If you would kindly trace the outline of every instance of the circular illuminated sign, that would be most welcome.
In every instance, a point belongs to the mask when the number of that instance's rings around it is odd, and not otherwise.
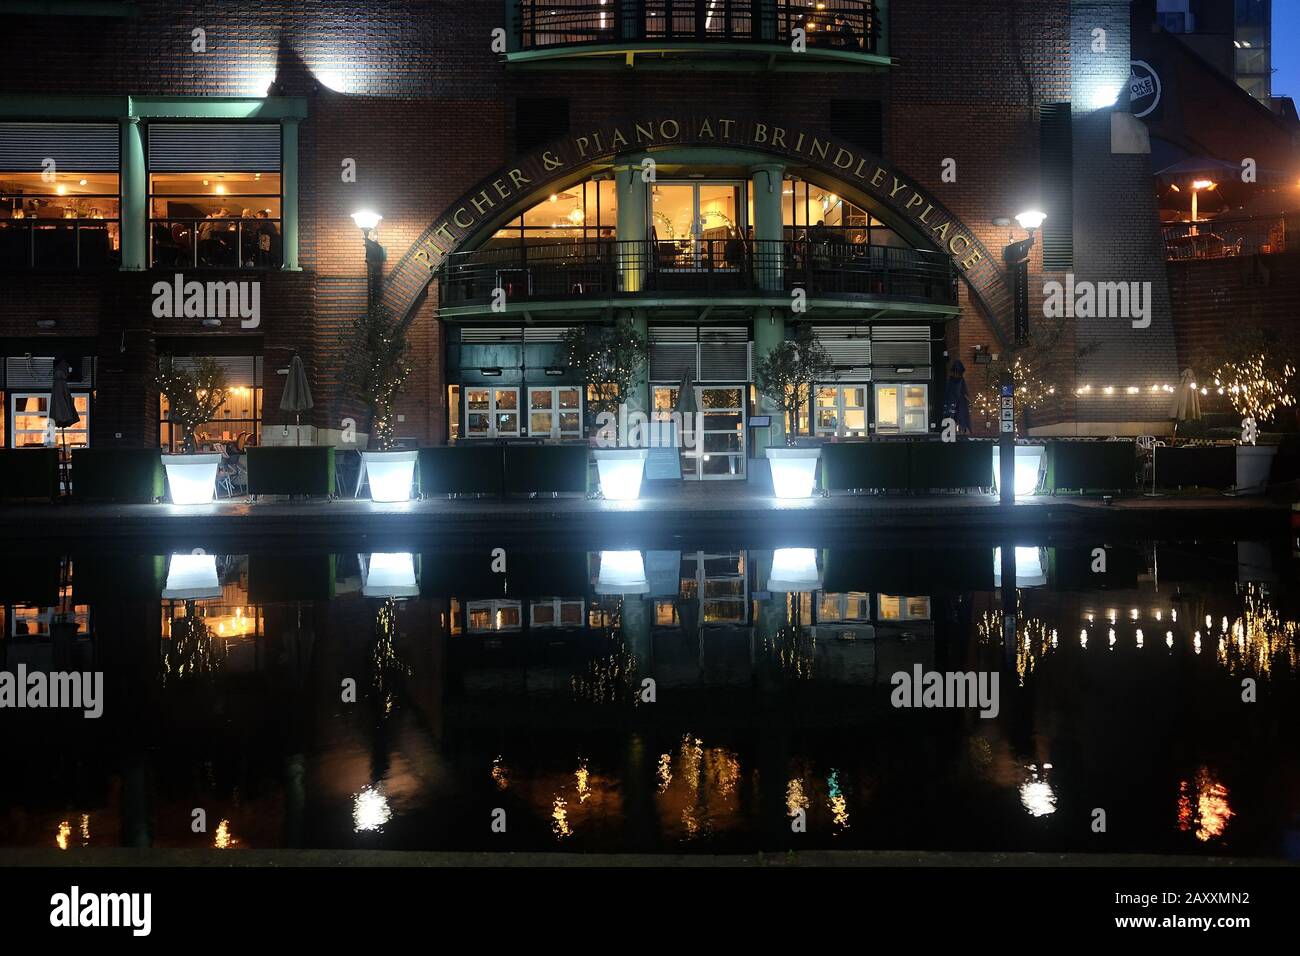
[[[1131,73],[1129,81],[1131,113],[1138,118],[1143,118],[1151,114],[1159,105],[1162,95],[1162,85],[1158,73],[1146,61],[1134,60],[1131,64]]]

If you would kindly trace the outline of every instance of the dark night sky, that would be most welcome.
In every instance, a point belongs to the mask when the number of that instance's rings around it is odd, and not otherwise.
[[[1290,95],[1300,101],[1300,0],[1275,0],[1272,13],[1273,19],[1272,55],[1275,71],[1272,87],[1275,95]]]

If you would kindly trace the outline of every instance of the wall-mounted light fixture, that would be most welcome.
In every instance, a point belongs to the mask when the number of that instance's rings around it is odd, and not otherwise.
[[[498,377],[502,375],[503,371],[501,367],[483,367],[479,369],[480,374],[486,377]]]

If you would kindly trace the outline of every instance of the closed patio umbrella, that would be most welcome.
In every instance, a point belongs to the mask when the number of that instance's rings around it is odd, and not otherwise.
[[[314,404],[304,366],[300,356],[295,353],[290,364],[280,405],[282,411],[295,413],[296,444],[300,444],[301,438],[299,425],[301,412],[310,410]]]
[[[67,465],[66,428],[78,423],[80,419],[68,382],[71,366],[66,358],[58,356],[53,365],[50,407],[50,421],[59,429],[61,438],[61,449],[59,455],[59,466],[62,485],[67,488]]]
[[[688,431],[694,432],[694,417],[699,410],[692,378],[688,371],[683,376],[678,388],[678,395],[674,410],[679,416],[679,423],[680,433],[676,436],[679,448],[685,448],[684,434]]]
[[[1180,381],[1175,393],[1171,409],[1171,417],[1174,422],[1174,431],[1173,438],[1175,442],[1179,423],[1183,422],[1200,420],[1201,416],[1199,394],[1191,368],[1185,368],[1181,374]]]

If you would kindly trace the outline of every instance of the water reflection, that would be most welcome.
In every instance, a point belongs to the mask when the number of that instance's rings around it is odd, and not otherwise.
[[[813,847],[1061,849],[1282,855],[1300,817],[1300,755],[1295,736],[1299,655],[1290,552],[1224,544],[1007,544],[1007,586],[1000,544],[870,547],[688,548],[510,549],[509,573],[494,569],[491,552],[455,548],[295,554],[177,552],[33,556],[3,583],[0,664],[6,669],[104,669],[110,693],[104,719],[87,723],[60,713],[14,712],[0,785],[0,845],[90,846],[90,814],[96,815],[96,844],[218,847],[363,846],[465,849],[712,850]],[[890,674],[919,665],[925,669],[1001,671],[1002,712],[990,722],[961,710],[897,711],[889,706]],[[1098,805],[1125,822],[1100,842],[1080,820]],[[216,827],[195,835],[188,813],[204,805]],[[1241,679],[1259,682],[1258,702],[1242,705]],[[510,826],[494,835],[488,814],[500,807]]]

